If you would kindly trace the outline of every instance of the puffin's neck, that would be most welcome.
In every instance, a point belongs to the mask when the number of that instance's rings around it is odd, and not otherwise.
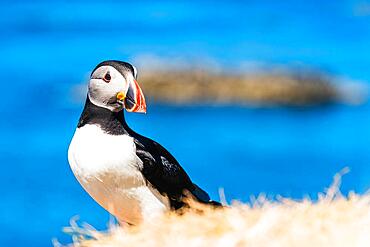
[[[80,128],[87,124],[92,124],[99,125],[102,130],[109,134],[114,135],[129,135],[133,132],[126,123],[123,111],[113,112],[105,108],[94,105],[89,99],[89,97],[87,97],[84,109],[79,120],[78,128]]]

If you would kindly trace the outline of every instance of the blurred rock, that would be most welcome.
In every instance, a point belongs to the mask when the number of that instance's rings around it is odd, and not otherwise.
[[[147,71],[140,75],[139,82],[143,89],[146,96],[156,102],[176,104],[195,104],[199,103],[220,104],[256,105],[273,106],[310,106],[334,103],[339,102],[354,103],[358,104],[364,101],[367,95],[367,87],[356,83],[336,85],[330,77],[322,75],[318,73],[263,73],[259,72],[254,74],[252,73],[232,75],[201,70],[179,70],[167,71],[160,70],[156,71]]]

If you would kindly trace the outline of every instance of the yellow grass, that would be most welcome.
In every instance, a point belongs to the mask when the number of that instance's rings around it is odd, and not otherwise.
[[[147,223],[134,227],[124,227],[112,226],[108,232],[98,232],[88,227],[79,228],[73,221],[71,227],[65,229],[74,235],[74,246],[98,247],[139,246],[169,246],[173,247],[210,246],[277,246],[281,247],[298,246],[326,246],[330,247],[341,246],[351,247],[356,246],[370,247],[370,194],[358,195],[351,193],[347,196],[341,195],[338,190],[341,176],[336,175],[333,185],[323,194],[319,194],[319,199],[315,202],[308,199],[301,201],[295,201],[281,198],[276,201],[269,201],[262,196],[254,200],[250,204],[234,203],[230,206],[223,209],[217,210],[200,205],[193,202],[193,209],[185,212],[181,215],[173,213],[164,216],[155,222]]]

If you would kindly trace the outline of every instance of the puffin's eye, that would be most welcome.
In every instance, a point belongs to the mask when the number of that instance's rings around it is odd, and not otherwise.
[[[108,83],[110,82],[111,78],[110,74],[111,73],[107,72],[104,77],[103,80]]]

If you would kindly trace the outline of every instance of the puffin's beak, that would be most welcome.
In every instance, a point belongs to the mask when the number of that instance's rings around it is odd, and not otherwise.
[[[143,92],[142,91],[136,80],[133,80],[133,81],[129,83],[129,86],[127,92],[128,93],[120,92],[117,95],[117,100],[122,101],[120,102],[124,101],[124,103],[125,107],[128,112],[135,112],[146,113],[146,104]]]

